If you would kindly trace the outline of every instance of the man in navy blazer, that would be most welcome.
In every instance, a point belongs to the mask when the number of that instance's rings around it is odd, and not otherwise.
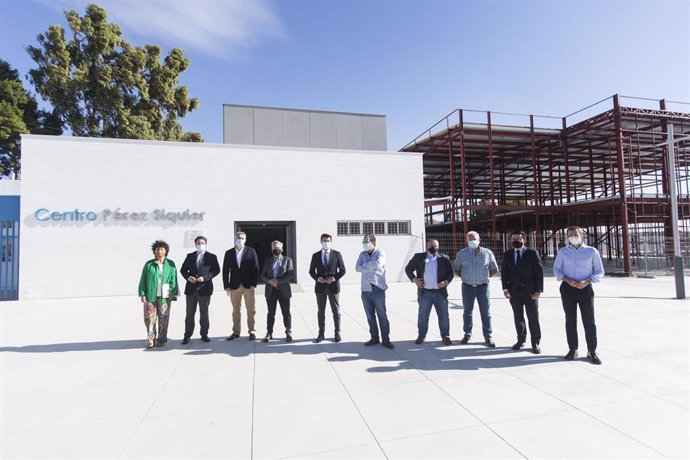
[[[272,251],[272,256],[267,258],[264,263],[260,276],[262,282],[266,283],[265,290],[265,295],[268,309],[267,318],[267,333],[262,342],[267,342],[272,339],[275,318],[278,302],[280,305],[285,330],[287,343],[292,341],[291,328],[291,315],[290,310],[291,288],[290,283],[294,281],[294,268],[291,258],[283,255],[283,243],[279,241],[275,240],[271,243]]]
[[[241,302],[243,297],[247,311],[247,321],[249,333],[249,340],[256,340],[255,329],[255,292],[258,281],[259,269],[258,258],[255,250],[245,245],[246,241],[246,234],[238,231],[235,235],[234,247],[225,252],[222,271],[224,287],[230,298],[233,310],[232,314],[233,332],[226,340],[233,340],[240,337],[241,327]]]
[[[427,251],[415,254],[406,266],[405,271],[408,277],[418,288],[418,302],[419,306],[418,317],[418,337],[414,342],[421,345],[425,340],[428,329],[429,319],[432,306],[436,309],[440,332],[444,345],[452,345],[449,331],[450,327],[447,286],[452,280],[454,276],[453,268],[448,256],[438,252],[439,244],[438,240],[430,239],[427,243]]]
[[[330,303],[334,321],[335,335],[334,342],[341,342],[341,317],[339,301],[340,284],[339,281],[345,274],[346,270],[341,253],[331,248],[332,236],[325,233],[320,236],[322,249],[312,255],[309,271],[310,276],[316,281],[315,287],[315,291],[317,302],[318,337],[313,342],[318,343],[324,340],[325,320],[325,311],[327,299]]]
[[[511,349],[518,350],[523,347],[526,341],[526,328],[523,310],[527,312],[532,349],[535,354],[539,354],[541,334],[538,311],[538,299],[543,291],[544,281],[542,261],[538,252],[526,246],[525,233],[521,231],[514,231],[511,235],[511,243],[514,249],[505,251],[503,258],[501,270],[501,279],[504,296],[509,299],[513,310],[515,326],[517,334],[517,341]]]
[[[207,238],[199,235],[195,240],[196,251],[188,254],[180,270],[181,275],[187,282],[185,287],[186,305],[185,331],[182,344],[187,345],[194,331],[196,310],[198,303],[200,314],[200,333],[202,342],[211,342],[208,337],[209,323],[209,310],[210,298],[213,292],[213,278],[220,273],[220,268],[216,255],[206,251]]]

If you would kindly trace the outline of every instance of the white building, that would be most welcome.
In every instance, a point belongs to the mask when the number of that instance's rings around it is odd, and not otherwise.
[[[405,281],[404,266],[413,254],[424,249],[422,154],[367,150],[203,144],[26,135],[22,137],[21,223],[19,289],[19,299],[135,295],[142,264],[153,256],[149,245],[158,238],[170,244],[170,258],[180,266],[187,252],[192,252],[194,235],[202,234],[208,238],[208,249],[222,259],[224,252],[231,247],[235,230],[246,231],[249,245],[256,248],[261,259],[268,254],[270,241],[277,239],[285,242],[285,252],[295,260],[298,284],[311,288],[314,284],[307,271],[312,253],[320,249],[320,234],[328,233],[334,236],[333,247],[343,253],[348,273],[341,282],[351,284],[360,282],[353,266],[361,249],[362,234],[371,231],[377,235],[378,244],[387,254],[388,281]],[[216,289],[223,289],[220,276],[216,278]]]

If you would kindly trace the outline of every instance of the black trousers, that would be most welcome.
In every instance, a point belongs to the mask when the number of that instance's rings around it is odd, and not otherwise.
[[[586,338],[588,351],[592,352],[596,351],[597,343],[596,326],[594,316],[594,294],[591,284],[583,289],[577,289],[563,282],[560,287],[561,298],[565,314],[566,324],[565,323],[568,345],[570,349],[578,349],[577,316],[577,307],[579,305]]]
[[[538,300],[533,300],[529,291],[523,288],[510,291],[510,303],[513,310],[514,320],[517,336],[517,342],[526,343],[527,328],[524,315],[526,311],[531,341],[532,344],[540,344],[541,332],[539,321],[538,304]]]
[[[317,316],[318,322],[319,335],[324,335],[325,327],[325,310],[327,299],[330,303],[331,311],[333,316],[335,332],[340,334],[341,315],[339,301],[339,294],[327,292],[328,293],[317,293],[316,295],[318,312]]]
[[[200,296],[197,291],[194,293],[186,296],[186,306],[185,329],[184,337],[189,339],[192,335],[195,327],[195,317],[198,303],[200,315],[200,333],[201,337],[207,337],[209,328],[209,306],[211,296]]]
[[[280,307],[286,332],[291,332],[290,298],[284,296],[276,289],[274,289],[269,297],[266,298],[268,308],[267,319],[267,331],[269,334],[273,334],[277,305],[278,303]]]

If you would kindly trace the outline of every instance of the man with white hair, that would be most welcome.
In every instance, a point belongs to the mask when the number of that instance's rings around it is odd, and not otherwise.
[[[462,279],[463,326],[464,336],[460,343],[464,345],[468,343],[472,333],[473,322],[472,315],[475,298],[478,302],[481,317],[483,334],[486,346],[494,348],[495,344],[492,338],[491,318],[489,310],[489,278],[497,273],[498,269],[495,257],[492,251],[487,248],[480,247],[480,236],[476,231],[471,231],[466,234],[467,247],[458,252],[453,266],[455,273]]]

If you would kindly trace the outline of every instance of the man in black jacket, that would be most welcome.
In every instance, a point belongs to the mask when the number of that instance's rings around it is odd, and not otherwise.
[[[325,311],[327,299],[330,303],[331,309],[333,315],[335,331],[335,342],[341,342],[340,327],[340,322],[341,318],[339,300],[340,285],[339,280],[345,275],[346,271],[341,253],[331,248],[332,239],[331,235],[325,233],[321,235],[321,250],[313,254],[310,265],[309,272],[310,276],[316,281],[315,290],[318,312],[317,317],[319,330],[318,335],[314,342],[318,343],[324,340],[325,320]]]
[[[290,257],[282,255],[283,249],[283,243],[276,240],[271,243],[272,249],[272,256],[266,259],[260,275],[262,282],[266,283],[265,290],[265,295],[268,309],[267,318],[267,333],[262,342],[267,342],[272,339],[274,325],[277,306],[279,302],[285,328],[287,342],[292,342],[291,327],[291,315],[290,310],[291,288],[290,283],[294,281],[294,272],[293,263]]]
[[[437,240],[429,239],[427,243],[427,251],[415,254],[406,266],[405,271],[408,277],[418,288],[418,302],[419,306],[418,317],[418,337],[414,342],[421,345],[425,340],[428,329],[429,319],[432,306],[436,309],[440,332],[444,345],[451,345],[450,332],[450,323],[449,319],[447,286],[452,280],[454,276],[453,268],[448,256],[438,252],[439,244]]]
[[[213,278],[220,273],[220,267],[216,255],[206,251],[207,238],[199,235],[195,240],[196,251],[188,254],[180,270],[182,277],[187,281],[185,289],[186,303],[185,331],[182,344],[187,345],[194,331],[196,310],[198,303],[200,315],[200,333],[202,342],[211,342],[208,337],[209,323],[209,310],[210,298],[213,292]]]
[[[247,321],[249,333],[249,340],[256,340],[255,329],[255,292],[258,281],[259,268],[257,255],[254,249],[245,245],[246,241],[246,234],[238,231],[235,235],[234,247],[225,252],[222,271],[224,287],[230,298],[233,310],[232,316],[233,326],[233,333],[225,340],[232,340],[240,337],[241,327],[241,302],[243,297],[247,311]]]
[[[508,250],[504,253],[501,270],[501,279],[504,296],[509,299],[513,310],[515,326],[517,334],[517,341],[511,349],[518,350],[523,347],[526,341],[526,328],[523,309],[526,311],[529,324],[529,329],[533,352],[538,355],[541,351],[540,346],[541,332],[539,323],[538,306],[538,300],[543,289],[543,268],[539,253],[533,249],[526,247],[525,233],[521,231],[514,231],[511,235],[511,244],[515,250]]]

